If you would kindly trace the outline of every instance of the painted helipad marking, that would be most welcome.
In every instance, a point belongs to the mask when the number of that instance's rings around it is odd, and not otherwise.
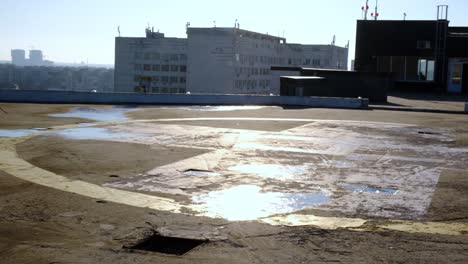
[[[76,181],[37,167],[18,157],[15,150],[15,146],[28,138],[24,138],[24,140],[6,141],[0,146],[0,170],[21,179],[31,182],[63,191],[70,192],[96,199],[123,204],[139,207],[143,207],[158,210],[176,213],[180,213],[181,205],[170,199],[120,190],[101,186],[82,181]]]
[[[126,191],[101,186],[81,181],[76,181],[36,167],[20,158],[16,152],[15,145],[25,141],[31,137],[0,139],[0,170],[24,180],[59,190],[69,192],[96,199],[128,205],[175,213],[180,213],[185,206],[171,199]],[[371,225],[374,221],[356,218],[322,217],[311,215],[290,214],[285,216],[267,217],[258,221],[274,225],[297,226],[315,226],[326,229],[349,228],[360,231],[371,231],[363,225]],[[419,222],[390,220],[383,224],[375,224],[371,230],[380,229],[394,230],[413,233],[423,233],[453,235],[459,235],[468,233],[468,223]],[[152,122],[159,121],[163,122],[182,121],[227,120],[252,120],[300,122],[336,122],[339,120],[301,119],[253,118],[183,118],[181,119],[164,119],[140,120],[117,122],[96,122],[95,125],[102,125],[143,122]],[[414,126],[412,125],[359,121],[338,121],[342,123],[350,123],[383,124],[403,126]],[[79,125],[61,126],[50,128],[56,130],[78,127]],[[43,134],[39,132],[35,136]]]

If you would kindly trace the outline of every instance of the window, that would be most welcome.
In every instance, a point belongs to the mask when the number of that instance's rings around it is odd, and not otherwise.
[[[417,43],[417,49],[431,49],[431,41],[423,40],[418,40]]]
[[[462,65],[460,64],[453,64],[452,68],[451,81],[453,85],[460,85],[462,81]]]
[[[180,54],[179,56],[181,61],[186,61],[187,59],[187,55],[185,54]]]
[[[422,59],[418,60],[418,79],[422,81],[434,81],[434,68],[435,62],[432,60],[431,60]]]
[[[186,72],[187,71],[187,67],[184,65],[182,65],[179,67],[181,73],[182,72]]]
[[[178,77],[170,77],[170,81],[171,85],[173,83],[178,83]]]
[[[173,61],[178,61],[179,59],[179,58],[178,54],[171,54],[170,56],[170,60]]]
[[[174,72],[178,72],[178,66],[176,65],[171,65],[171,71]]]
[[[160,70],[160,65],[152,65],[152,70],[155,71],[159,72]]]
[[[152,54],[153,56],[153,60],[160,60],[160,54],[158,53],[154,53]]]
[[[144,68],[144,71],[151,71],[152,66],[149,64],[145,64],[143,68]]]
[[[168,65],[162,65],[161,67],[161,71],[164,72],[169,72],[170,66]]]
[[[143,53],[139,52],[136,52],[135,55],[135,59],[140,60],[138,59],[143,59]]]
[[[313,59],[312,61],[312,65],[315,66],[320,66],[321,61],[319,60],[321,59]]]
[[[169,81],[169,77],[167,76],[163,76],[162,75],[161,80],[163,83],[168,83]]]
[[[186,83],[186,78],[184,77],[180,77],[180,83]]]
[[[154,77],[152,77],[152,81],[155,82],[159,82],[160,78],[161,77],[156,76]]]
[[[161,59],[167,62],[168,62],[170,58],[169,54],[162,54],[161,57]]]
[[[143,67],[142,68],[142,64],[135,64],[134,67],[135,65],[134,69],[137,71],[141,71]]]
[[[144,55],[144,59],[147,60],[151,60],[151,53],[145,53]]]

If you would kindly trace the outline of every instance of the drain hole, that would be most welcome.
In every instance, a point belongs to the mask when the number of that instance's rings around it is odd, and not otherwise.
[[[431,132],[425,131],[420,131],[417,133],[427,135],[441,135],[438,133]]]
[[[131,249],[147,251],[156,252],[167,254],[176,255],[182,255],[207,242],[204,240],[199,240],[182,238],[168,237],[163,236],[154,234],[131,248]]]

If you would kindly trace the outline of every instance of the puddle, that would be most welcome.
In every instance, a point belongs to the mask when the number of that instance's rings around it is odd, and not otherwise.
[[[113,132],[111,129],[98,127],[82,127],[78,128],[67,129],[53,133],[55,135],[61,136],[69,139],[84,140],[96,140],[117,139],[123,139],[128,138],[146,136],[143,134],[135,133],[117,132]]]
[[[202,215],[212,217],[223,218],[232,221],[243,221],[254,220],[276,214],[290,213],[296,211],[320,205],[330,200],[324,192],[310,193],[292,193],[270,192],[261,192],[261,187],[253,185],[241,185],[232,188],[220,191],[215,191],[208,194],[197,196],[192,198],[193,202],[198,203],[194,207],[198,210],[203,211]]]
[[[81,127],[91,127],[96,125],[92,123],[91,123],[78,123],[78,126]]]
[[[295,178],[299,178],[308,172],[308,166],[279,165],[277,164],[244,164],[242,165],[238,165],[228,168],[229,170],[233,171],[237,171],[242,173],[255,174],[260,177],[267,178],[271,178],[281,180],[290,180]]]
[[[68,112],[67,113],[49,114],[49,116],[54,117],[80,118],[88,119],[101,122],[113,122],[129,120],[128,119],[125,114],[130,111],[134,110],[136,108],[128,107],[118,107],[98,109],[94,108],[82,107],[78,107],[80,108],[75,108]]]
[[[371,193],[389,195],[396,195],[399,191],[399,190],[391,188],[382,188],[365,185],[359,184],[342,183],[341,186],[350,191],[360,193]]]
[[[220,176],[220,174],[215,172],[208,171],[196,170],[188,170],[183,172],[183,174],[187,176],[193,176],[198,177],[205,176],[212,177],[216,176]]]
[[[0,129],[0,137],[9,137],[7,138],[23,137],[28,136],[41,130],[37,129]]]

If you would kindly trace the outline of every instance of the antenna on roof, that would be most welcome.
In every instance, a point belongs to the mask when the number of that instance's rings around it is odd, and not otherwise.
[[[407,12],[403,13],[403,21],[406,21],[407,13],[405,13]]]
[[[214,27],[215,29],[216,27],[216,21],[213,21]]]
[[[237,28],[237,25],[238,19],[236,19],[235,22],[234,28]]]
[[[362,13],[362,17],[363,15],[364,20],[367,20],[368,10],[369,12],[369,8],[368,1],[370,0],[366,0],[366,2],[365,6],[363,6],[361,7]]]
[[[379,16],[378,7],[378,0],[376,0],[375,13],[371,13],[371,16],[373,16],[375,21],[377,20]]]
[[[119,37],[121,36],[120,29],[120,24],[117,28],[118,33]]]
[[[334,34],[333,39],[331,45],[334,46],[336,42],[336,37]]]

